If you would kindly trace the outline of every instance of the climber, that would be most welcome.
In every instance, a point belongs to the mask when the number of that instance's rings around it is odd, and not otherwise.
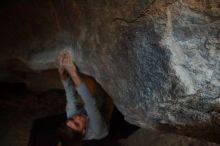
[[[73,62],[73,57],[71,52],[66,50],[62,50],[57,56],[55,60],[61,79],[63,85],[66,93],[66,97],[67,103],[66,107],[67,121],[61,126],[60,131],[60,137],[62,145],[69,145],[67,144],[73,145],[73,143],[79,145],[81,142],[81,140],[97,139],[101,139],[108,135],[108,128],[107,124],[101,115],[96,105],[96,101],[90,92],[87,86],[78,75],[76,68]],[[80,105],[79,95],[83,102],[83,106]]]

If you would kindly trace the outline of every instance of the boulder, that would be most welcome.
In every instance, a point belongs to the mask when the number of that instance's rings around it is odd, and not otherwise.
[[[218,0],[214,1],[192,0],[179,0],[181,1],[169,0],[164,1],[158,0],[113,0],[109,1],[97,0],[75,0],[57,1],[47,0],[43,2],[33,0],[27,1],[15,1],[1,2],[0,14],[2,23],[0,24],[1,40],[0,68],[3,70],[0,74],[1,80],[20,81],[29,83],[32,78],[27,78],[27,76],[44,71],[50,70],[55,68],[53,61],[58,51],[66,48],[73,51],[76,65],[82,73],[92,76],[100,83],[105,90],[113,99],[114,103],[124,116],[127,121],[143,128],[147,128],[179,133],[184,135],[208,139],[219,143],[220,125],[220,22],[220,3]],[[42,88],[54,88],[58,86],[51,86],[49,87],[42,84],[38,85]],[[57,81],[59,78],[52,78]]]

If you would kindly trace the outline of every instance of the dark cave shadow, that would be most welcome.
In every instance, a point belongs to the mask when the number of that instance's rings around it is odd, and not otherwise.
[[[66,115],[65,113],[57,115],[47,117],[35,120],[32,127],[28,146],[56,146],[58,142],[58,139],[56,135],[56,132],[61,123],[63,123],[66,119]],[[83,146],[119,146],[118,140],[126,138],[140,128],[138,127],[130,124],[125,121],[122,114],[115,108],[114,109],[111,120],[110,119],[109,135],[105,138],[101,140],[84,140],[83,142]]]
[[[1,96],[1,98],[10,99],[14,99],[14,97],[20,98],[24,98],[26,94],[27,93],[28,93],[27,87],[26,87],[25,83],[19,82],[14,83],[6,82],[0,82]]]

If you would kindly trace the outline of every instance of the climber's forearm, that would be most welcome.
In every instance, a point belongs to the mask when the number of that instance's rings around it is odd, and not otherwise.
[[[75,70],[69,70],[69,74],[75,86],[76,87],[80,86],[82,84],[82,80],[81,79]]]

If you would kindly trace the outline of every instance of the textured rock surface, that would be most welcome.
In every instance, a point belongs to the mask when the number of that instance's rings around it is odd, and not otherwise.
[[[88,74],[96,78],[96,79],[113,99],[115,104],[129,122],[144,128],[150,128],[175,132],[190,136],[206,138],[213,141],[219,142],[220,126],[220,99],[219,95],[220,91],[220,47],[220,0],[207,1],[197,0],[168,0],[164,1],[158,0],[113,0],[109,1],[97,0],[78,0],[72,1],[68,0],[64,2],[48,0],[43,2],[33,0],[28,2],[22,1],[10,2],[2,2],[0,10],[1,22],[1,51],[0,58],[2,74],[0,74],[2,79],[35,84],[31,76],[33,72],[54,68],[53,59],[57,51],[63,48],[70,48],[74,53],[77,65],[81,72]],[[48,90],[48,85],[40,84],[42,89],[44,87]],[[51,86],[50,89],[58,86]]]

